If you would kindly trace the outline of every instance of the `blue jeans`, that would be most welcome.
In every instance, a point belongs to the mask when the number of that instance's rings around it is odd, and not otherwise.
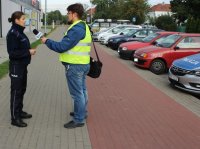
[[[88,71],[89,73],[90,65],[88,64],[64,64],[65,68],[66,75],[69,91],[72,98],[74,102],[74,114],[73,121],[77,123],[83,123],[84,120],[86,115],[86,110],[88,99],[88,97],[86,85],[86,78]]]

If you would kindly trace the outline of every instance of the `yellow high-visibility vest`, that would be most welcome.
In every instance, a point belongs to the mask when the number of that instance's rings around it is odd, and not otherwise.
[[[72,64],[89,64],[90,60],[91,43],[92,40],[91,37],[90,31],[88,25],[84,25],[86,26],[86,34],[84,39],[80,40],[78,44],[71,49],[67,51],[60,54],[59,60],[62,62],[64,62]],[[68,29],[66,33],[64,34],[67,35],[67,32],[74,26],[80,22],[84,22],[81,20],[74,22]],[[85,21],[84,23],[86,24]]]

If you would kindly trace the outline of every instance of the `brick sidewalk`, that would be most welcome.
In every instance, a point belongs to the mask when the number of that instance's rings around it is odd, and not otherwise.
[[[200,118],[173,100],[168,96],[159,90],[132,71],[125,65],[116,60],[116,58],[111,56],[106,52],[97,43],[97,46],[99,53],[104,65],[101,78],[96,80],[92,79],[88,79],[89,89],[89,110],[88,127],[93,149],[191,149],[200,149]]]

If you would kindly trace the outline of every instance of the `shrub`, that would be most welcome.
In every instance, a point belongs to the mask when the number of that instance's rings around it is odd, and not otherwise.
[[[164,15],[159,17],[158,17],[155,22],[156,27],[160,29],[162,29],[168,31],[176,31],[177,27],[176,23],[174,22],[173,18],[168,15]]]

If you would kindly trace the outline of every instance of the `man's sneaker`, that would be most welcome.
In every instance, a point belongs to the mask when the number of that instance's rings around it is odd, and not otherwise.
[[[64,123],[64,127],[70,129],[78,127],[83,127],[84,125],[84,123],[77,123],[73,121],[71,121],[69,122],[65,124]]]

